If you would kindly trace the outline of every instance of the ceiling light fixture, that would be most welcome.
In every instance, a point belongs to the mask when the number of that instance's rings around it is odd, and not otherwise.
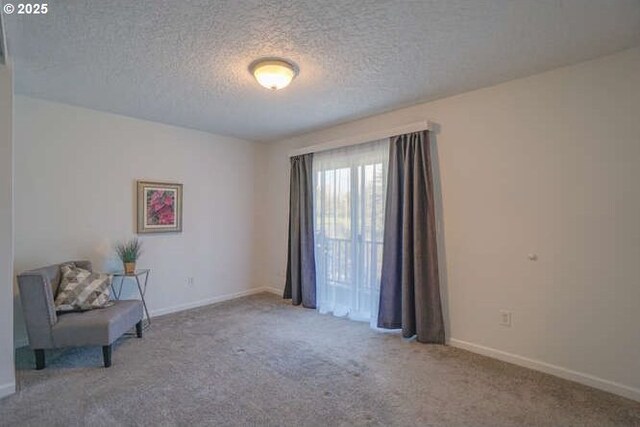
[[[298,74],[299,70],[296,65],[289,61],[277,58],[263,58],[257,60],[250,64],[249,70],[259,84],[268,89],[273,90],[278,90],[288,86],[291,82]]]

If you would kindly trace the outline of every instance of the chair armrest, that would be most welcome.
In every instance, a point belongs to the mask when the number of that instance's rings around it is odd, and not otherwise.
[[[51,284],[45,273],[34,270],[18,275],[18,281],[21,303],[28,334],[31,348],[36,349],[52,348],[54,344],[51,332],[52,326],[57,323],[57,317],[54,302]]]

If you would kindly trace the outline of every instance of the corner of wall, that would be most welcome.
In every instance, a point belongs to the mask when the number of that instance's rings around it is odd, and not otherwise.
[[[0,384],[0,399],[1,399],[10,395],[14,394],[16,390],[16,387],[15,382],[11,382],[4,384]]]
[[[13,194],[14,168],[13,117],[13,71],[9,57],[5,55],[5,64],[0,64],[0,214],[0,338],[0,398],[15,392],[15,382],[13,342],[13,278],[14,240],[14,198]]]

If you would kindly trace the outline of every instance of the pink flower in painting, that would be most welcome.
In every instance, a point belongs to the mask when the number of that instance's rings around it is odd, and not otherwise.
[[[164,225],[172,225],[174,222],[174,217],[173,208],[170,206],[165,206],[165,207],[161,209],[158,215],[159,224]]]
[[[173,225],[175,222],[175,214],[174,209],[175,199],[175,195],[172,191],[156,190],[151,190],[147,195],[147,200],[148,222],[151,225]]]
[[[157,191],[157,190],[151,192],[150,203],[153,205],[160,203],[163,193],[162,191]]]

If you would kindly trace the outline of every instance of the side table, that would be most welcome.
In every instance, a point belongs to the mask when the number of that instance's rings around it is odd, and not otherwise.
[[[127,274],[122,271],[112,273],[113,277],[111,288],[114,296],[116,300],[120,300],[121,295],[125,278],[131,278],[135,279],[146,316],[146,324],[144,325],[144,329],[148,328],[151,322],[150,316],[147,307],[145,297],[150,270],[151,269],[140,269],[131,274]],[[118,278],[121,279],[117,293],[114,285]],[[144,282],[141,284],[140,276],[144,276]]]

